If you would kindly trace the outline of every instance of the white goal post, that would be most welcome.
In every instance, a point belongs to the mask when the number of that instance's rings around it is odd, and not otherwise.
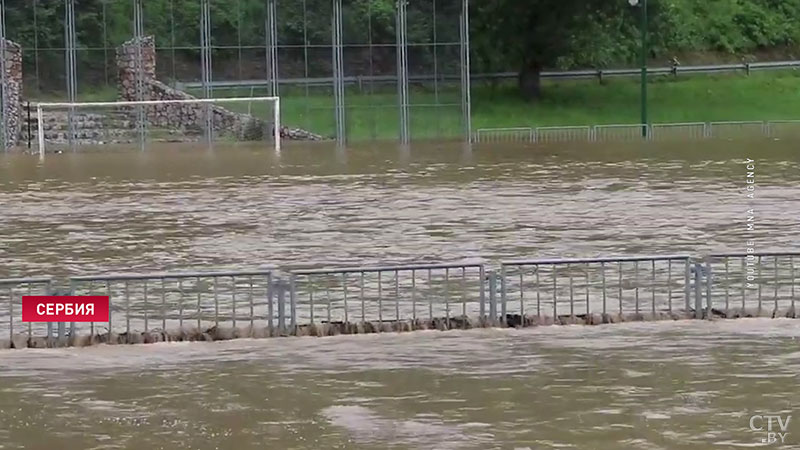
[[[242,103],[264,101],[273,103],[273,117],[274,125],[273,130],[276,152],[281,150],[280,97],[230,97],[228,98],[196,99],[175,99],[132,101],[98,102],[77,102],[73,103],[63,102],[41,102],[36,105],[36,110],[38,127],[37,131],[40,157],[44,157],[45,151],[45,135],[43,110],[47,108],[65,108],[120,107],[151,106],[174,104],[209,104],[232,103]]]

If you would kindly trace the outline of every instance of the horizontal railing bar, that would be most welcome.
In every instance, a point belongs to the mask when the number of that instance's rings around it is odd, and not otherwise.
[[[466,264],[431,264],[409,265],[396,266],[374,267],[367,267],[329,268],[302,270],[296,270],[290,271],[291,274],[298,275],[315,275],[336,274],[359,273],[368,273],[383,272],[436,269],[449,269],[472,268],[481,268],[484,264],[472,263]]]
[[[71,281],[104,281],[127,280],[166,279],[206,277],[252,276],[269,275],[273,273],[275,269],[262,269],[264,270],[240,271],[225,271],[203,272],[173,272],[141,274],[112,274],[93,276],[75,276],[70,278]]]
[[[132,101],[98,102],[78,102],[74,103],[54,102],[42,102],[34,104],[37,107],[88,107],[95,106],[99,107],[114,106],[141,106],[171,104],[181,104],[198,103],[205,104],[253,101],[277,101],[280,97],[226,97],[228,98],[205,99],[200,98],[194,99],[172,99],[154,100]]]
[[[640,124],[604,124],[596,125],[593,127],[597,129],[620,128],[639,128],[644,127],[650,125],[638,123]]]
[[[748,125],[752,124],[753,125],[767,123],[764,121],[759,121],[756,120],[752,121],[727,121],[709,122],[710,125]]]
[[[692,257],[688,255],[667,255],[663,256],[644,256],[622,257],[592,258],[577,258],[555,259],[514,260],[501,262],[501,265],[506,266],[535,265],[555,265],[566,264],[589,263],[616,262],[651,261],[678,260],[688,260]]]
[[[44,283],[49,283],[53,281],[53,279],[49,277],[37,277],[33,278],[16,278],[0,279],[0,285],[17,284],[35,283],[39,284]]]
[[[665,127],[686,126],[704,126],[707,124],[704,122],[678,122],[676,123],[656,123],[649,125],[652,127]]]
[[[530,127],[509,127],[507,128],[490,128],[478,129],[477,131],[478,133],[485,132],[500,132],[523,131],[531,131],[534,129]]]
[[[575,125],[571,126],[550,126],[540,127],[534,128],[537,130],[573,130],[577,129],[586,130],[593,127],[590,125]]]

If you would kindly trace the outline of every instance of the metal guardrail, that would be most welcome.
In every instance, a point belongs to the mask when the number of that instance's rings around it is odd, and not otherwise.
[[[767,122],[769,137],[778,138],[796,138],[800,137],[800,120],[776,120]]]
[[[649,126],[645,124],[636,124],[630,125],[625,124],[621,125],[598,125],[593,127],[593,134],[592,139],[597,142],[616,141],[614,142],[640,140],[643,138],[649,138],[651,134]]]
[[[655,140],[687,139],[700,139],[708,137],[708,124],[701,122],[690,122],[688,123],[676,123],[654,124],[650,125],[650,139]]]
[[[657,256],[578,259],[540,259],[502,262],[501,269],[502,290],[500,317],[507,318],[511,313],[524,320],[529,311],[534,310],[531,314],[540,319],[546,311],[551,311],[554,319],[564,316],[573,317],[577,315],[604,314],[614,311],[618,314],[650,312],[654,315],[658,312],[674,313],[675,293],[687,312],[690,308],[690,280],[691,268],[689,255]],[[518,298],[518,309],[511,302],[511,297]]]
[[[445,328],[451,328],[457,316],[461,325],[469,317],[485,318],[485,270],[483,264],[431,264],[378,267],[364,267],[333,269],[299,270],[291,272],[291,297],[293,325],[297,323],[315,324],[319,322],[328,323],[338,322],[347,323],[354,319],[364,322],[376,321],[382,324],[387,321],[416,323],[424,319],[430,324],[440,320]],[[295,313],[295,307],[301,311]]]
[[[800,261],[800,254],[789,252],[768,252],[766,253],[722,253],[710,255],[707,259],[707,266],[713,275],[710,294],[711,303],[707,307],[721,309],[729,316],[744,314],[748,310],[755,310],[756,314],[774,316],[780,312],[782,307],[795,312],[796,298],[800,291],[800,286],[796,285],[800,277],[800,272],[795,263]]]
[[[733,72],[744,72],[748,74],[754,71],[795,69],[800,67],[800,61],[776,61],[733,64],[653,67],[647,69],[648,75],[663,76],[668,75],[724,73]],[[637,77],[641,75],[641,68],[632,68],[628,69],[596,69],[569,71],[542,71],[541,79],[568,80],[593,79],[602,80],[607,77]],[[270,80],[251,80],[215,81],[210,83],[212,89],[229,89],[266,87],[272,84]],[[389,75],[387,76],[351,76],[343,77],[344,85],[361,86],[365,84],[397,84],[397,76]],[[277,80],[280,85],[294,86],[331,86],[335,80],[331,77],[317,77],[313,78],[286,78]],[[417,84],[436,81],[445,82],[461,82],[461,75],[411,75],[408,82]],[[471,81],[514,80],[520,75],[516,72],[470,74]],[[203,82],[179,82],[174,83],[174,87],[181,90],[203,88]]]
[[[487,326],[523,326],[552,323],[605,323],[628,320],[758,316],[797,317],[796,306],[800,291],[800,250],[781,252],[711,254],[701,258],[681,254],[625,257],[511,260],[501,262],[497,273],[478,263],[431,264],[292,270],[281,274],[270,268],[244,271],[188,272],[76,276],[69,279],[69,289],[58,290],[50,277],[0,279],[0,345],[15,347],[38,347],[99,342],[118,343],[156,342],[162,340],[209,340],[286,335],[319,335],[424,329],[469,328]],[[108,324],[58,324],[58,339],[54,339],[53,324],[21,323],[21,296],[46,295],[55,292],[77,295],[109,295],[111,310]]]
[[[791,138],[800,137],[800,120],[775,120],[773,121],[727,121],[680,123],[634,124],[616,124],[585,126],[557,126],[535,127],[491,128],[478,129],[472,136],[473,143],[498,143],[505,142],[528,143],[587,142],[629,142],[643,139],[657,141],[681,139],[732,139],[752,137]],[[642,128],[646,129],[646,138],[643,134]]]
[[[35,332],[43,332],[38,323],[35,331],[33,322],[25,324],[21,322],[22,296],[31,295],[49,295],[52,291],[52,277],[31,277],[29,278],[16,278],[0,279],[0,338],[8,336],[10,346],[19,345],[14,338],[18,331],[26,329],[28,336],[32,336]],[[48,338],[52,336],[52,323],[45,326]]]
[[[110,313],[105,332],[121,333],[160,331],[176,327],[183,330],[185,322],[194,322],[197,329],[206,329],[212,326],[230,325],[234,328],[243,322],[252,327],[258,322],[265,322],[272,331],[274,318],[272,269],[236,271],[196,272],[78,276],[70,278],[70,290],[76,295],[108,295],[110,299]],[[71,335],[86,333],[95,334],[95,323],[81,324],[72,323]]]

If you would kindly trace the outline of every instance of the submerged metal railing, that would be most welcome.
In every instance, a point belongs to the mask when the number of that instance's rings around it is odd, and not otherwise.
[[[614,124],[587,126],[557,126],[535,127],[485,128],[473,132],[472,140],[476,143],[495,143],[506,142],[529,143],[580,142],[619,142],[643,140],[661,141],[676,139],[729,139],[755,137],[783,138],[800,137],[800,120],[775,120],[773,121],[727,121],[705,122],[643,124]]]
[[[709,308],[715,308],[723,311],[728,315],[742,314],[748,310],[754,311],[756,315],[778,315],[782,311],[795,311],[797,296],[800,292],[800,286],[796,286],[800,280],[800,255],[792,252],[767,252],[763,253],[724,253],[712,254],[706,260],[706,264],[709,268],[714,279],[709,285]]]
[[[681,311],[688,312],[690,308],[691,280],[690,255],[669,255],[662,256],[574,259],[540,259],[503,262],[501,268],[502,290],[500,315],[507,318],[509,314],[522,316],[531,315],[538,317],[552,313],[552,317],[616,313],[649,313]]]
[[[622,320],[637,320],[749,316],[796,317],[795,307],[800,295],[800,251],[763,253],[722,253],[701,257],[685,255],[662,255],[604,258],[538,259],[503,261],[495,271],[479,263],[430,264],[293,270],[282,272],[271,269],[232,271],[74,276],[60,287],[49,277],[0,279],[0,341],[15,347],[60,345],[79,336],[97,337],[97,341],[112,342],[145,342],[162,339],[215,340],[245,336],[316,335],[429,328],[444,329],[484,326],[525,326],[540,323],[607,323]],[[43,324],[21,322],[22,295],[109,295],[110,314],[108,323]]]
[[[482,264],[430,264],[378,267],[361,267],[337,269],[300,270],[291,272],[291,297],[293,325],[300,322],[309,324],[360,321],[393,321],[442,320],[449,329],[455,317],[484,317],[486,309],[485,280],[485,270]]]
[[[0,279],[0,339],[8,338],[10,343],[14,341],[15,335],[20,334],[25,330],[30,337],[34,334],[34,323],[22,323],[22,296],[33,295],[50,295],[52,291],[52,277],[31,277],[29,278],[18,278]],[[52,336],[52,325],[36,324],[36,331],[40,333],[39,327],[44,326],[47,336]]]
[[[79,276],[70,278],[70,291],[75,295],[108,295],[110,299],[109,323],[105,324],[105,332],[163,331],[171,327],[183,328],[185,323],[194,323],[198,329],[224,325],[236,326],[245,323],[251,327],[261,322],[272,328],[275,317],[272,299],[272,269],[236,271],[197,272]],[[95,333],[95,323],[71,324],[71,334]]]

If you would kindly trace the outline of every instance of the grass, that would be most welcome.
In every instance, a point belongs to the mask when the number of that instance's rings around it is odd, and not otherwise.
[[[800,71],[781,71],[734,75],[664,77],[652,78],[649,84],[649,118],[651,123],[674,122],[704,122],[711,121],[800,119]],[[640,86],[636,79],[610,79],[601,84],[595,80],[547,82],[543,83],[543,98],[533,103],[522,100],[512,84],[472,86],[472,129],[505,127],[614,124],[634,124],[640,121]],[[382,87],[371,92],[353,87],[346,91],[347,133],[352,140],[397,138],[399,120],[396,89]],[[411,132],[413,138],[459,137],[463,131],[459,86],[451,86],[437,92],[421,87],[413,87],[411,91]],[[283,124],[303,128],[327,137],[335,134],[334,105],[331,90],[326,88],[295,89],[282,89],[281,95]],[[254,102],[227,105],[232,109],[266,118],[272,117],[271,105]],[[116,92],[100,90],[80,96],[83,101],[113,99]],[[257,96],[266,94],[249,89],[218,91],[219,96]]]
[[[680,78],[664,77],[653,78],[648,85],[649,119],[650,123],[800,119],[800,71],[782,71],[747,75],[684,76]],[[514,85],[472,86],[472,130],[483,128],[611,124],[635,124],[640,122],[640,86],[637,79],[607,79],[602,85],[595,80],[547,82],[543,83],[543,97],[532,104],[521,99]],[[349,138],[354,139],[379,138],[395,138],[398,134],[397,95],[386,91],[369,95],[350,90],[346,95]],[[412,105],[435,103],[434,93],[420,88],[411,91],[411,130],[413,137],[458,137],[462,130],[459,92],[457,88],[439,94],[439,102],[456,105],[433,107]],[[311,92],[307,98],[304,92],[282,92],[283,122],[325,135],[334,135],[333,101],[329,92]]]
[[[751,75],[695,76],[676,79],[665,77],[653,79],[648,85],[648,110],[650,123],[671,122],[705,122],[712,121],[800,119],[800,72],[756,73]],[[543,87],[543,97],[538,103],[532,104],[522,101],[513,87],[479,90],[473,95],[473,128],[484,128],[512,126],[590,125],[599,124],[628,124],[640,122],[640,84],[633,79],[612,79],[601,85],[597,82],[577,81],[546,83]]]

